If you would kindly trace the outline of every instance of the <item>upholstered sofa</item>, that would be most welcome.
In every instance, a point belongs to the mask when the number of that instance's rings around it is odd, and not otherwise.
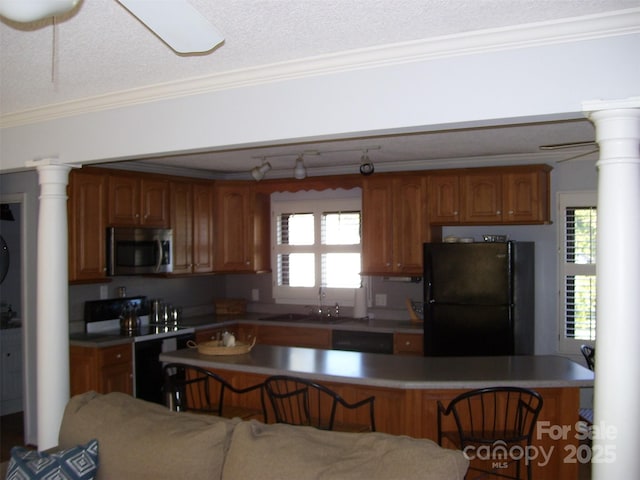
[[[442,448],[430,440],[378,433],[361,434],[323,431],[308,427],[299,427],[281,424],[264,424],[253,420],[227,419],[214,416],[172,412],[162,406],[142,401],[117,392],[105,395],[89,392],[72,398],[66,407],[59,435],[59,449],[64,450],[87,444],[95,438],[98,442],[98,468],[96,478],[100,480],[136,480],[187,479],[191,480],[276,479],[392,479],[463,479],[469,463],[460,452]]]

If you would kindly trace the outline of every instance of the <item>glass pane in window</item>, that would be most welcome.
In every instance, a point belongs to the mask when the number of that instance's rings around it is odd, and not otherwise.
[[[314,242],[314,218],[313,214],[307,213],[284,213],[279,216],[277,228],[278,228],[277,235],[278,244],[283,245],[312,245]]]
[[[582,264],[596,264],[596,229],[597,215],[595,207],[570,207],[566,209],[566,233],[567,237],[566,254],[566,261],[569,263]]]
[[[360,253],[328,253],[322,255],[322,285],[331,288],[356,288],[360,287],[361,281],[360,273],[361,269],[361,257]]]
[[[356,245],[360,243],[360,212],[324,212],[322,218],[322,244],[329,245]]]
[[[311,287],[315,286],[315,265],[313,253],[292,253],[288,254],[278,255],[278,283],[280,286],[303,287]]]
[[[565,332],[566,338],[573,338],[581,340],[595,340],[596,318],[596,279],[595,275],[572,275],[566,277],[566,313]]]

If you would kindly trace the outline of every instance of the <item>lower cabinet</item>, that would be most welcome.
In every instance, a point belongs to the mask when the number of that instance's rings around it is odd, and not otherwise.
[[[286,327],[271,325],[259,325],[256,332],[257,338],[257,342],[261,344],[312,348],[331,349],[331,330],[323,328],[301,327]]]
[[[124,344],[115,346],[102,348],[75,346],[70,346],[70,379],[71,395],[80,394],[94,389],[97,393],[121,392],[133,395],[133,373],[132,350],[131,344]]]
[[[424,354],[423,339],[423,334],[411,333],[394,333],[394,354],[401,355],[410,355],[421,356]]]

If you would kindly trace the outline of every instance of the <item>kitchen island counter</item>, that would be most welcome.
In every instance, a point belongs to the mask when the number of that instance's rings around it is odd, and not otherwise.
[[[439,389],[480,388],[491,385],[520,386],[533,388],[552,387],[593,387],[593,372],[572,361],[560,356],[507,356],[485,357],[421,357],[397,356],[330,350],[260,345],[256,345],[250,353],[230,356],[215,356],[200,354],[195,348],[163,353],[160,357],[161,361],[186,363],[206,368],[270,375],[294,374],[320,381],[328,381],[371,386],[406,389]]]
[[[457,395],[467,390],[491,386],[519,386],[534,389],[543,396],[544,403],[533,440],[535,451],[550,453],[543,462],[540,458],[533,460],[533,474],[535,478],[577,479],[578,471],[575,456],[570,455],[578,449],[579,427],[580,388],[593,386],[594,377],[593,372],[572,361],[560,356],[446,357],[411,357],[304,348],[257,345],[247,354],[215,356],[201,354],[195,349],[186,349],[160,354],[161,361],[191,364],[215,371],[237,387],[241,388],[263,382],[270,375],[291,375],[309,378],[330,387],[350,403],[375,395],[376,431],[437,440],[437,416],[439,401],[445,405]],[[229,395],[228,401],[246,407],[261,408],[260,394],[252,392],[243,396]],[[358,410],[341,409],[339,422],[360,424],[367,421]],[[551,429],[560,429],[567,434],[561,438],[550,434]],[[450,418],[445,418],[444,425],[448,430],[452,427]],[[267,402],[267,418],[273,420],[273,414]]]

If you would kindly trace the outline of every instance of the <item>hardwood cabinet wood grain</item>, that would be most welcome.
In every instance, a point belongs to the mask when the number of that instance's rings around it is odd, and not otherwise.
[[[257,192],[252,185],[245,182],[217,182],[215,189],[215,268],[215,272],[260,272],[270,270],[269,236],[264,234],[269,231],[270,222],[269,211],[269,195]]]
[[[111,347],[97,348],[78,346],[74,345],[70,346],[70,379],[71,395],[83,393],[87,391],[94,390],[101,394],[116,391],[133,395],[133,378],[132,347],[130,343]]]
[[[113,226],[141,226],[162,228],[169,226],[169,183],[167,179],[155,178],[151,176],[127,173],[111,173],[108,178],[108,225]]]
[[[426,198],[426,175],[382,175],[363,181],[362,212],[362,261],[364,274],[393,275],[422,275],[422,243],[429,241],[429,231],[427,221]]]
[[[424,351],[423,344],[423,335],[415,333],[394,333],[394,354],[401,355],[411,355],[422,356]]]
[[[261,344],[300,347],[331,349],[331,330],[324,328],[315,328],[290,326],[264,325],[260,324],[257,329],[257,342]]]
[[[81,169],[71,171],[69,181],[68,221],[69,229],[69,282],[98,281],[106,279],[106,197],[107,177],[101,173]]]

